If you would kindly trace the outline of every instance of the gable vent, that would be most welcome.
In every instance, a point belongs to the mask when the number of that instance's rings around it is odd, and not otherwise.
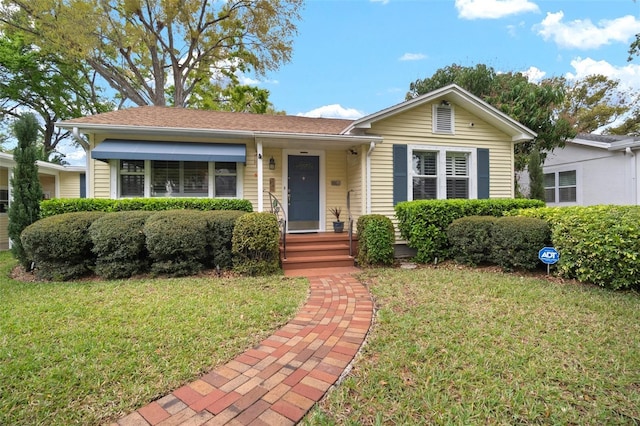
[[[434,121],[433,125],[435,133],[447,133],[454,134],[453,117],[453,110],[451,106],[439,105],[434,105]]]

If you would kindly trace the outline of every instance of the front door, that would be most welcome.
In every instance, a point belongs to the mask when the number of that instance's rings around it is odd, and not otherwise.
[[[319,157],[308,155],[303,156],[297,155],[288,155],[288,219],[289,223],[288,227],[289,231],[317,231],[320,227],[320,219],[319,198],[320,193],[319,176]]]

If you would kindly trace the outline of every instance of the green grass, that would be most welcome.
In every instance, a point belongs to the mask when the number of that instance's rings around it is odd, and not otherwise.
[[[23,283],[6,278],[15,263],[7,252],[0,255],[0,425],[61,425],[77,424],[88,425],[108,422],[166,394],[257,343],[291,318],[305,299],[308,287],[306,280],[278,277],[249,279],[205,278],[155,279],[61,283]]]
[[[448,424],[461,425],[570,424],[591,425],[614,424],[640,424],[640,297],[637,292],[614,292],[585,285],[554,283],[538,279],[449,267],[412,270],[380,269],[362,274],[361,279],[368,284],[379,308],[375,325],[362,354],[351,373],[303,422],[308,425],[343,424]]]

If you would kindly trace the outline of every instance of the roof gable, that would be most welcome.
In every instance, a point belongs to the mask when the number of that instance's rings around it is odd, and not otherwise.
[[[467,110],[510,136],[514,142],[530,140],[536,137],[536,133],[459,86],[452,84],[388,108],[354,121],[344,132],[349,133],[359,129],[371,128],[372,123],[391,117],[427,103],[446,101],[459,105]]]

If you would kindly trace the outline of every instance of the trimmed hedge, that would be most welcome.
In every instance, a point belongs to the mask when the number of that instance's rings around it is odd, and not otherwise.
[[[207,257],[208,227],[206,212],[194,210],[169,210],[155,213],[147,219],[143,229],[146,236],[146,243],[152,263],[150,268],[153,273],[171,276],[184,276],[194,274],[204,269]]]
[[[539,250],[549,245],[551,240],[551,231],[546,221],[541,219],[526,217],[501,217],[496,220],[492,228],[492,248],[491,252],[493,261],[507,271],[519,269],[534,270],[541,264],[538,258]]]
[[[130,277],[135,274],[148,271],[149,265],[149,257],[146,247],[146,238],[143,230],[145,222],[155,212],[145,211],[125,211],[106,214],[95,221],[89,228],[89,232],[93,245],[92,251],[96,256],[96,262],[95,273],[100,276],[109,279]]]
[[[475,266],[484,263],[488,263],[492,262],[492,235],[493,227],[497,220],[495,216],[467,216],[453,221],[447,229],[447,235],[449,243],[451,247],[451,254],[456,262],[468,265]]]
[[[232,245],[234,270],[242,274],[253,275],[273,274],[280,270],[279,244],[280,232],[277,218],[273,213],[259,212],[252,212],[238,218],[233,232]]]
[[[360,216],[357,221],[358,249],[357,261],[361,265],[389,265],[393,263],[394,258],[395,231],[392,221],[386,216],[374,214]]]
[[[95,264],[95,256],[92,251],[93,244],[88,231],[92,223],[105,214],[101,212],[78,212],[63,214],[39,220],[26,228],[21,235],[21,241],[27,253],[33,260],[35,264],[35,274],[39,279],[48,280],[67,280],[83,276],[91,272]]]
[[[233,268],[232,255],[232,244],[233,232],[237,219],[248,213],[244,211],[211,211],[207,212],[203,212],[208,225],[207,248],[207,258],[205,261],[205,266],[212,267],[218,267],[223,270],[227,270]]]
[[[500,217],[506,212],[517,209],[536,207],[543,207],[544,203],[538,200],[518,199],[493,199],[471,200],[454,199],[452,200],[423,200],[400,202],[395,207],[396,216],[398,220],[398,227],[402,238],[406,240],[409,246],[417,250],[416,261],[425,263],[434,261],[436,259],[444,259],[450,257],[450,248],[446,232],[449,225],[456,219],[467,216],[493,216]]]
[[[242,199],[206,198],[168,198],[138,198],[112,199],[82,198],[45,200],[41,202],[40,210],[40,217],[43,218],[64,213],[86,211],[98,211],[107,212],[141,210],[150,211],[183,210],[187,209],[196,210],[231,210],[251,212],[253,207],[250,201]]]

